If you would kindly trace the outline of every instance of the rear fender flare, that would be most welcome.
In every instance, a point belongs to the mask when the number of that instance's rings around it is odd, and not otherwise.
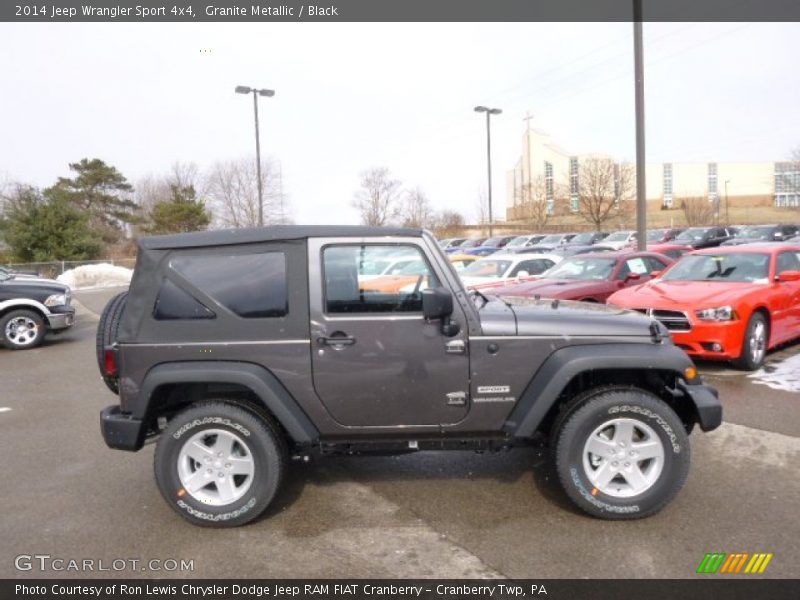
[[[137,415],[149,421],[155,413],[155,407],[150,404],[155,389],[163,385],[203,383],[237,384],[249,389],[259,398],[263,405],[286,431],[292,440],[299,444],[309,444],[319,438],[319,432],[295,400],[275,376],[263,367],[252,363],[219,361],[194,361],[161,364],[151,369],[145,377],[140,388],[139,395],[147,409],[147,415]]]

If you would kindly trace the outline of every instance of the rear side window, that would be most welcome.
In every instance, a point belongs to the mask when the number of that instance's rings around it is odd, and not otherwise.
[[[179,287],[169,280],[165,279],[160,288],[155,304],[153,314],[154,318],[158,320],[177,320],[212,319],[216,317],[212,311],[187,292]]]
[[[285,255],[280,251],[254,254],[197,256],[180,256],[170,260],[170,268],[206,295],[238,316],[246,319],[285,317],[288,313],[288,292]],[[162,307],[162,294],[173,287],[184,294],[183,300],[174,299],[179,304],[185,303],[186,296],[201,306],[198,301],[166,279],[159,294],[154,314],[157,319],[213,318],[213,313],[205,307],[211,316],[183,316],[197,312],[173,306],[168,312]]]

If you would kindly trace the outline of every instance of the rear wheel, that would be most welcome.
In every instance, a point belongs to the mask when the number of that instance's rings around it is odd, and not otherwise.
[[[2,335],[2,344],[6,347],[13,350],[29,349],[40,345],[45,336],[46,326],[44,319],[40,314],[34,311],[21,309],[8,312],[0,319],[0,335]]]
[[[555,451],[556,469],[562,486],[569,497],[579,508],[593,516],[606,519],[634,519],[656,514],[672,500],[684,484],[689,468],[689,445],[685,427],[675,412],[662,400],[646,391],[635,388],[600,389],[596,395],[589,395],[584,404],[571,412],[555,435],[556,445]]]
[[[101,315],[98,325],[96,336],[96,354],[99,367],[103,381],[114,394],[119,394],[118,380],[107,375],[105,371],[105,349],[116,342],[120,321],[125,309],[128,292],[123,292],[113,297],[106,305]]]
[[[763,365],[767,352],[769,336],[769,328],[767,320],[763,314],[759,312],[755,312],[750,318],[746,329],[742,345],[741,356],[732,363],[738,368],[750,371],[758,369]]]
[[[239,406],[219,401],[205,401],[186,410],[174,417],[161,435],[156,448],[154,466],[156,480],[163,497],[174,510],[193,524],[209,527],[230,527],[244,524],[253,520],[263,513],[273,500],[281,484],[287,459],[285,440],[273,422]]]

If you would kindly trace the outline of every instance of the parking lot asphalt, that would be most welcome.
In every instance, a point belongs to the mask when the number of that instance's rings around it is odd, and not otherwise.
[[[774,552],[764,577],[799,577],[800,529],[796,499],[800,493],[800,388],[784,383],[777,390],[764,383],[771,374],[800,364],[800,344],[773,353],[760,380],[722,365],[700,364],[704,378],[721,390],[726,422],[716,432],[692,434],[692,468],[685,488],[666,510],[646,520],[606,523],[573,510],[558,487],[544,451],[532,448],[482,455],[466,452],[421,453],[390,457],[329,458],[291,464],[285,487],[265,517],[245,527],[225,530],[200,529],[183,521],[163,502],[152,476],[153,445],[136,454],[107,449],[99,433],[99,409],[116,401],[97,376],[94,353],[96,316],[115,290],[77,292],[78,322],[69,332],[48,338],[42,348],[15,352],[0,350],[0,453],[4,465],[0,496],[0,577],[128,576],[167,577],[499,577],[522,578],[692,577],[705,552]],[[65,559],[104,561],[145,561],[119,572],[17,571],[14,557],[36,554]],[[192,571],[157,571],[153,560],[192,560]]]

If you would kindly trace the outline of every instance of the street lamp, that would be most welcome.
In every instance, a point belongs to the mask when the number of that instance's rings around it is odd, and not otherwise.
[[[501,114],[502,110],[498,108],[490,108],[483,106],[476,106],[473,111],[480,113],[486,113],[487,143],[487,164],[488,186],[488,204],[489,236],[490,238],[493,234],[492,194],[491,148],[490,123],[490,116]]]
[[[258,89],[245,86],[236,86],[235,92],[239,94],[253,94],[253,100],[255,124],[255,131],[257,170],[258,208],[258,220],[259,226],[263,226],[263,197],[261,171],[260,144],[259,133],[258,107],[257,96],[271,97],[275,94],[274,90],[268,89]]]
[[[726,225],[730,225],[729,214],[728,188],[728,184],[730,180],[725,180],[724,184],[725,192],[725,197],[726,219]]]

